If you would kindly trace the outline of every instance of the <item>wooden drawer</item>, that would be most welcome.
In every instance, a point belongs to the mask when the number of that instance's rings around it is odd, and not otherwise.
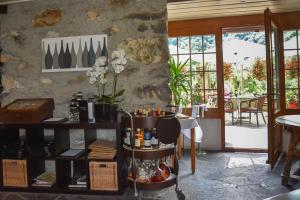
[[[90,189],[93,190],[112,191],[117,191],[118,189],[118,184],[117,167],[117,163],[115,162],[89,162],[90,182]]]
[[[28,186],[27,177],[27,165],[26,160],[10,160],[4,159],[3,161],[2,159],[3,169],[3,186],[16,187],[26,187]]]

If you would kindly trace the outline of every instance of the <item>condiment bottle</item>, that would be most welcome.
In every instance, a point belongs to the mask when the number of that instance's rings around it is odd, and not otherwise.
[[[140,129],[138,128],[135,134],[135,146],[136,148],[140,148],[141,147],[140,138]]]

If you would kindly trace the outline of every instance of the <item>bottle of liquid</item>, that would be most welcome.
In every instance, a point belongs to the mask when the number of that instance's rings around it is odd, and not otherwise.
[[[140,131],[140,148],[143,148],[144,146],[144,131],[142,128]]]
[[[150,131],[146,129],[145,128],[144,135],[144,148],[149,149],[151,149],[151,140],[152,136]]]
[[[141,148],[140,137],[140,129],[138,128],[135,134],[135,147],[137,148]]]
[[[131,146],[131,128],[126,128],[125,134],[124,137],[124,144],[127,146]]]
[[[163,171],[163,175],[166,180],[170,175],[171,173],[171,171],[170,169],[165,162],[161,160],[159,164],[159,168]]]
[[[164,172],[160,169],[159,164],[159,160],[157,160],[156,163],[153,175],[152,174],[151,181],[154,182],[161,182],[165,180]]]
[[[159,142],[157,136],[156,128],[154,128],[152,129],[152,133],[151,144],[152,148],[158,148],[159,146]]]

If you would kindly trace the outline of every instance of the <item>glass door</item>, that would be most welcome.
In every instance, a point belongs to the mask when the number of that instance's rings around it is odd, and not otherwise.
[[[282,141],[281,136],[281,128],[275,124],[275,120],[277,116],[281,115],[281,92],[280,88],[281,84],[280,70],[279,57],[279,28],[277,24],[272,17],[272,12],[267,8],[264,13],[265,21],[266,48],[267,73],[267,90],[268,96],[267,94],[268,100],[268,162],[271,166],[272,169],[277,161],[281,151],[281,145]]]

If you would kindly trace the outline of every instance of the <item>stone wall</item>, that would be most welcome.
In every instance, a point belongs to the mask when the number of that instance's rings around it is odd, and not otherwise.
[[[162,106],[168,103],[170,95],[167,84],[168,80],[168,68],[167,19],[166,0],[50,0],[39,0],[31,2],[9,5],[7,14],[1,16],[1,44],[4,50],[1,59],[4,64],[2,79],[5,91],[4,104],[16,98],[33,97],[54,97],[56,105],[56,115],[64,115],[72,94],[76,92],[81,91],[88,96],[96,93],[96,87],[89,84],[85,72],[69,72],[41,73],[41,39],[46,38],[100,34],[104,33],[108,35],[108,48],[109,54],[118,47],[124,49],[129,61],[119,79],[118,89],[125,89],[125,101],[121,104],[126,110],[144,104],[154,104]]]

